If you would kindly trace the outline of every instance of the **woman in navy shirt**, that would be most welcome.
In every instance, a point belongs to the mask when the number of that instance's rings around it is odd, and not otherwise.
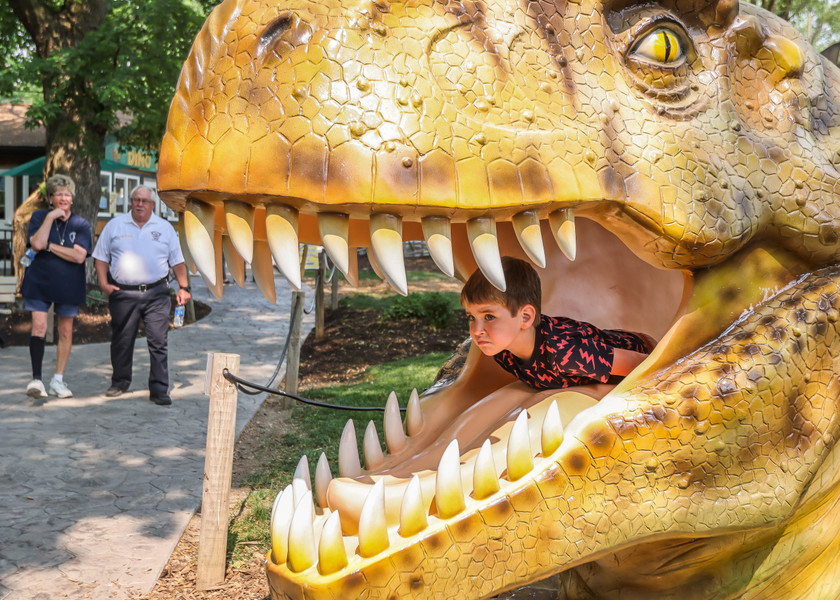
[[[30,350],[33,378],[27,386],[26,394],[34,398],[48,397],[42,378],[42,370],[47,324],[47,313],[52,303],[58,320],[57,366],[49,387],[50,393],[62,398],[71,397],[72,393],[62,378],[72,346],[73,320],[86,300],[86,277],[84,263],[92,248],[91,227],[85,219],[71,211],[75,187],[73,180],[65,175],[54,175],[46,181],[46,193],[52,209],[35,211],[30,219],[27,245],[36,253],[31,263],[26,269],[21,289],[24,299],[23,308],[32,312],[32,328],[30,340]]]

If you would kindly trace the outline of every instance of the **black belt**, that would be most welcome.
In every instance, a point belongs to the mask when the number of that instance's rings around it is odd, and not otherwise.
[[[132,291],[139,291],[144,292],[161,284],[166,284],[168,277],[165,277],[153,283],[146,284],[132,285],[124,284],[114,281],[113,280],[113,284],[118,286],[121,290]]]

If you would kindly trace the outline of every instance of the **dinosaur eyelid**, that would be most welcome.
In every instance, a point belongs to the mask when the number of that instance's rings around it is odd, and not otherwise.
[[[686,52],[682,37],[669,27],[659,27],[644,36],[631,48],[630,54],[640,60],[670,67],[682,64],[686,58]]]

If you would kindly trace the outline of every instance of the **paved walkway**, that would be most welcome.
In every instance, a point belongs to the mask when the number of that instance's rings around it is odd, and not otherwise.
[[[199,322],[169,333],[172,407],[160,407],[147,400],[148,357],[145,340],[137,340],[132,390],[118,398],[106,398],[101,394],[110,384],[109,344],[92,344],[73,348],[66,376],[75,398],[34,400],[22,393],[30,377],[28,347],[0,348],[0,590],[0,600],[117,599],[150,591],[201,499],[208,402],[203,393],[207,351],[235,353],[241,356],[240,375],[264,383],[274,370],[287,334],[291,288],[279,277],[277,281],[277,305],[269,304],[250,281],[243,290],[235,285],[225,286],[224,298],[217,300],[209,294],[198,276],[193,278],[194,297],[212,306],[212,314]],[[263,396],[238,395],[237,436],[261,405]],[[45,358],[44,378],[50,379],[55,362],[55,346],[49,346]],[[312,319],[305,315],[302,336],[312,327]]]

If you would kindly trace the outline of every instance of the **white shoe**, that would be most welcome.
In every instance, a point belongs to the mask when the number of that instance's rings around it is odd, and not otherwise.
[[[34,379],[29,382],[26,388],[26,394],[33,398],[44,398],[48,395],[44,385],[42,381],[38,379]]]
[[[59,398],[66,398],[74,396],[65,383],[54,378],[50,382],[49,388],[49,392],[53,394]]]

